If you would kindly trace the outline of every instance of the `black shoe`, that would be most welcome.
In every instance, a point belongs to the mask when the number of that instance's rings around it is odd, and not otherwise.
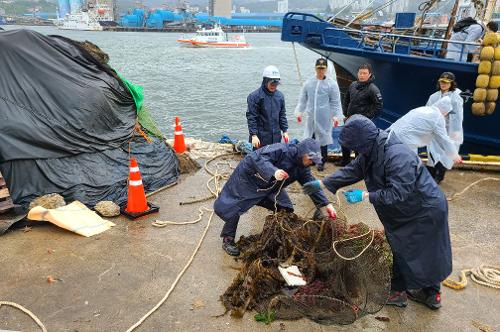
[[[324,164],[318,164],[317,166],[317,170],[320,172],[324,171]]]
[[[407,290],[407,294],[410,299],[417,302],[424,304],[431,309],[436,310],[440,308],[441,306],[441,296],[439,292],[437,293],[428,294],[425,290],[421,289],[416,289],[418,290]]]
[[[222,247],[226,253],[232,256],[238,256],[240,255],[240,251],[236,245],[235,241],[234,243],[234,238],[227,236],[229,237],[224,237],[223,240]]]
[[[407,295],[405,291],[395,291],[391,290],[389,296],[388,300],[385,305],[391,305],[399,307],[406,307],[407,305]]]

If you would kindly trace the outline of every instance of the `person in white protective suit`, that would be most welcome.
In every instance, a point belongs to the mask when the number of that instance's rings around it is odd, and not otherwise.
[[[452,110],[446,119],[446,127],[448,135],[454,142],[458,152],[464,139],[462,126],[464,114],[463,106],[464,102],[460,95],[461,91],[457,86],[454,73],[449,72],[443,72],[439,78],[437,87],[438,91],[431,95],[426,105],[428,106],[432,105],[445,96],[449,96],[452,103]],[[446,170],[452,168],[454,161],[452,157],[451,159],[436,142],[432,141],[427,147],[427,151],[429,155],[427,166],[431,174],[438,184],[444,179]]]
[[[446,96],[431,106],[427,106],[421,107],[411,110],[392,124],[388,130],[392,134],[394,134],[413,151],[418,154],[418,148],[425,147],[429,145],[432,141],[445,153],[447,157],[458,163],[462,161],[454,142],[448,135],[446,129],[446,124],[445,119],[452,110],[452,105],[450,97]]]
[[[319,171],[323,171],[327,156],[327,146],[333,143],[332,134],[332,128],[338,125],[339,119],[343,117],[342,112],[341,100],[339,87],[333,75],[327,74],[328,63],[326,59],[322,58],[317,60],[315,65],[316,75],[308,79],[305,83],[301,91],[298,104],[295,110],[295,115],[301,124],[303,116],[305,121],[304,133],[303,138],[313,138],[318,141],[321,147],[322,163],[317,165]]]

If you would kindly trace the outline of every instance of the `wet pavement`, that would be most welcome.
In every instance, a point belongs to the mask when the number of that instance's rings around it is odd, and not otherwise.
[[[203,169],[194,175],[182,178],[179,184],[153,196],[149,200],[160,205],[160,213],[135,221],[130,221],[122,217],[109,219],[117,224],[110,230],[89,239],[49,225],[34,227],[28,231],[21,229],[11,231],[0,237],[0,300],[17,302],[34,312],[50,331],[125,331],[162,299],[193,252],[207,224],[209,213],[198,223],[190,225],[171,225],[159,229],[150,225],[155,220],[187,221],[197,219],[199,206],[211,207],[213,201],[189,205],[179,205],[180,202],[208,195],[205,185],[209,177]],[[239,264],[222,251],[219,235],[223,222],[214,215],[205,239],[195,259],[166,302],[139,327],[137,331],[357,331],[480,331],[472,322],[483,324],[500,331],[500,291],[472,283],[460,292],[443,287],[443,308],[433,311],[411,301],[406,309],[386,307],[375,315],[369,315],[348,326],[324,326],[304,319],[297,321],[276,321],[267,326],[254,321],[253,313],[248,313],[241,319],[232,318],[229,314],[217,317],[225,312],[219,298],[237,274]],[[450,203],[450,228],[453,250],[454,276],[462,269],[475,267],[481,264],[500,265],[500,182],[483,182]],[[14,308],[2,306],[0,310],[0,330],[35,331],[40,330],[30,318]],[[471,183],[486,176],[499,177],[499,174],[471,171],[448,171],[442,190],[448,195],[458,192]],[[343,207],[351,223],[364,222],[377,229],[382,227],[371,205],[365,202],[347,207],[344,200]],[[238,236],[260,232],[267,211],[256,206],[241,218]],[[289,186],[289,193],[296,206],[296,213],[303,216],[312,212],[313,205],[308,197],[302,195],[298,186]],[[388,322],[376,320],[375,316],[390,317]],[[328,164],[326,175],[336,168]],[[56,280],[51,283],[47,281],[49,275]],[[350,187],[363,187],[362,182]]]

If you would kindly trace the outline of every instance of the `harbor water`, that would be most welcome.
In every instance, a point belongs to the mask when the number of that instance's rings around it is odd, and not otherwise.
[[[44,34],[59,34],[79,41],[88,40],[98,45],[101,49],[109,54],[111,66],[132,82],[144,86],[145,96],[145,103],[161,130],[170,138],[173,134],[174,116],[181,116],[185,136],[212,141],[216,141],[224,134],[237,139],[248,139],[248,131],[246,123],[246,99],[248,94],[260,86],[264,67],[275,64],[280,70],[282,79],[279,88],[284,94],[291,137],[302,138],[302,128],[297,122],[293,114],[300,92],[300,83],[292,43],[281,42],[279,33],[247,33],[246,37],[251,46],[247,49],[220,49],[188,48],[179,46],[176,41],[181,35],[174,33],[114,32],[94,32],[59,30],[54,27],[29,27]],[[298,45],[296,47],[299,66],[304,80],[314,74],[314,61],[320,56]],[[25,27],[5,26],[6,30]]]

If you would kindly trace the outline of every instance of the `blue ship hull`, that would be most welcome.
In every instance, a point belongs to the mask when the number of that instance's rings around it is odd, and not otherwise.
[[[371,64],[376,78],[375,82],[380,89],[384,99],[384,108],[377,122],[378,127],[386,128],[411,109],[425,105],[430,95],[436,91],[437,80],[442,72],[449,71],[454,73],[460,89],[470,96],[474,90],[478,65],[473,63],[458,62],[437,58],[427,58],[413,55],[381,52],[380,48],[370,46],[362,47],[345,33],[337,31],[331,31],[332,25],[323,21],[314,22],[303,20],[304,24],[301,29],[297,29],[297,20],[292,20],[285,17],[283,26],[282,41],[297,42],[335,62],[340,89],[344,92],[350,82],[355,79],[359,64],[367,62]],[[472,98],[465,97],[464,110],[464,143],[459,151],[463,154],[471,153],[489,155],[500,155],[500,107],[498,106],[493,114],[486,116],[474,116],[471,111]],[[339,33],[344,35],[339,39]]]

